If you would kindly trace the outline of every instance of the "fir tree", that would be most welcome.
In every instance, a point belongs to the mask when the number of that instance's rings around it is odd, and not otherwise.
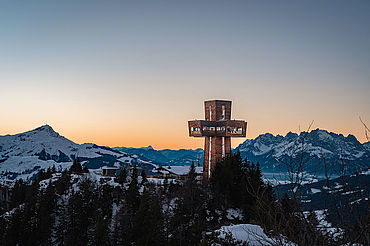
[[[70,169],[70,172],[75,173],[80,173],[82,172],[82,168],[79,158],[76,158],[73,162],[73,163]]]
[[[55,186],[57,194],[61,195],[65,193],[67,191],[71,184],[71,178],[70,174],[66,171],[64,171],[61,173],[61,177],[55,182]]]
[[[96,245],[102,246],[107,245],[109,245],[108,228],[108,224],[101,211],[99,210],[97,210],[96,215],[96,223],[94,231],[94,237],[93,244]]]
[[[10,208],[13,208],[24,202],[26,197],[26,194],[28,187],[23,181],[24,180],[20,179],[16,181],[12,190],[11,191]]]
[[[46,188],[41,194],[39,201],[38,217],[39,225],[38,223],[39,243],[42,245],[50,245],[51,243],[51,234],[54,223],[54,219],[56,203],[55,189],[54,185],[50,182]]]
[[[8,221],[6,227],[6,231],[3,236],[4,237],[3,241],[6,243],[3,245],[15,245],[19,244],[19,239],[23,236],[24,226],[23,219],[23,215],[20,209],[15,209],[12,214],[11,218]]]
[[[126,168],[122,169],[121,169],[117,178],[117,182],[122,185],[123,184],[126,182],[127,176],[127,172]]]
[[[131,213],[133,214],[138,210],[140,202],[140,197],[138,181],[138,177],[137,173],[136,166],[134,166],[133,170],[130,177],[131,177],[131,181],[127,190],[126,195],[126,200]]]
[[[196,244],[200,242],[202,233],[206,228],[206,198],[202,189],[196,178],[195,167],[193,163],[189,171],[187,178],[183,185],[181,190],[180,197],[177,199],[175,213],[172,219],[170,227],[171,227],[172,233],[171,241],[186,245],[192,245]]]
[[[164,232],[163,228],[161,208],[159,200],[155,195],[150,193],[149,191],[145,191],[140,200],[141,200],[139,208],[133,220],[132,239],[136,241],[136,245],[163,245],[164,239]]]
[[[88,170],[87,165],[83,165],[82,171],[80,172],[85,173],[89,173],[89,168]]]
[[[229,207],[230,206],[236,207],[240,207],[242,199],[244,195],[244,190],[245,184],[244,173],[242,167],[242,160],[239,153],[235,154],[232,154],[216,164],[212,172],[210,180],[212,191],[216,199],[221,206]]]
[[[117,213],[115,217],[115,225],[113,239],[114,237],[114,244],[119,246],[124,245],[132,245],[133,240],[132,236],[133,218],[134,214],[131,212],[131,208],[128,205],[126,201],[121,202],[121,207],[117,212]]]
[[[67,208],[67,228],[65,241],[66,245],[86,245],[87,242],[86,237],[86,227],[83,222],[83,217],[86,216],[83,210],[83,206],[84,200],[80,192],[73,192],[70,197]]]
[[[56,215],[57,220],[56,223],[57,225],[55,229],[55,236],[54,234],[55,242],[53,242],[57,245],[68,245],[66,244],[67,232],[67,228],[69,224],[67,210],[68,208],[66,204],[65,196],[64,195],[59,197],[60,202],[57,206]]]
[[[141,185],[145,186],[149,183],[148,182],[147,176],[145,168],[145,164],[143,164],[143,168],[141,172],[141,178],[142,176]]]

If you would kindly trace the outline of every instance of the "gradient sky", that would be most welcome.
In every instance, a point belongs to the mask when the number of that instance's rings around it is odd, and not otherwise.
[[[362,143],[366,140],[359,116],[370,126],[370,1],[140,1],[74,1],[0,1],[0,135],[20,133],[47,123],[61,134],[78,143],[93,142],[100,145],[141,147],[151,145],[155,148],[188,148],[203,147],[203,139],[188,137],[187,120],[204,118],[203,100],[228,99],[233,101],[232,118],[248,121],[247,138],[253,138],[265,132],[284,135],[290,131],[305,130],[313,120],[313,129],[320,128],[339,133],[355,135]],[[246,139],[232,139],[234,147]]]

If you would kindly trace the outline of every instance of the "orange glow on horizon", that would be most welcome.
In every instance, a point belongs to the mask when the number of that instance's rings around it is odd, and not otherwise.
[[[113,147],[136,147],[134,148],[145,147],[150,145],[155,149],[188,149],[203,148],[204,142],[204,138],[192,138],[188,136],[187,126],[186,121],[181,128],[173,128],[167,133],[161,131],[153,132],[149,129],[140,133],[123,128],[115,127],[74,127],[66,127],[50,124],[53,129],[61,135],[79,144],[86,143],[94,143],[98,145]],[[266,124],[264,125],[260,124],[261,129],[255,129],[252,123],[252,127],[247,126],[247,138],[232,138],[232,147],[234,148],[247,139],[257,138],[257,136],[268,132],[274,135],[280,134],[284,136],[290,131],[295,132],[299,132],[298,130],[290,129],[268,129]],[[349,134],[355,135],[358,140],[362,143],[367,141],[366,140],[364,129],[358,128],[358,132],[349,132],[342,128],[338,125],[336,129],[332,130],[327,130],[338,134],[341,133],[345,136]],[[43,124],[39,124],[30,129],[25,129],[19,126],[14,126],[13,130],[1,128],[0,136],[1,135],[21,133],[38,127]],[[325,129],[314,125],[311,130],[318,128]],[[307,130],[302,127],[301,131]]]

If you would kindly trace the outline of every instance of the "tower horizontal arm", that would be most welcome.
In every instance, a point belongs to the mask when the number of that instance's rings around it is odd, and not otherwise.
[[[198,120],[188,121],[189,131],[189,136],[196,137],[216,136],[225,137],[246,137],[246,132],[247,122],[240,120],[230,120],[212,121]]]

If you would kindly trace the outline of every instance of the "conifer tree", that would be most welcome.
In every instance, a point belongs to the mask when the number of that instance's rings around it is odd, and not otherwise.
[[[23,215],[20,209],[15,209],[12,214],[7,223],[6,227],[3,228],[7,230],[3,236],[4,237],[3,241],[7,243],[3,245],[15,245],[19,244],[19,239],[23,236],[24,226],[23,219]]]
[[[79,158],[76,158],[73,162],[73,163],[70,169],[70,172],[75,173],[80,173],[82,172],[82,168]]]
[[[81,218],[80,209],[82,206],[83,202],[79,192],[73,192],[72,190],[72,194],[71,194],[68,202],[67,211],[67,228],[65,241],[66,245],[71,245],[75,242],[81,242],[81,229],[85,228],[81,228],[81,224],[80,220]]]
[[[69,188],[71,184],[71,178],[70,174],[66,171],[63,171],[60,177],[55,183],[56,192],[60,195],[64,194]]]
[[[144,191],[143,195],[141,196],[141,200],[139,208],[133,220],[132,239],[136,241],[136,245],[163,245],[164,239],[164,232],[162,226],[163,225],[162,218],[161,208],[159,200],[156,195],[152,194],[148,191]]]
[[[138,181],[138,176],[137,174],[136,165],[135,165],[131,174],[131,181],[127,190],[126,196],[126,200],[131,213],[134,214],[137,210],[139,207],[140,201],[140,197]]]
[[[12,190],[11,191],[10,208],[13,208],[17,206],[25,201],[27,189],[28,186],[24,183],[22,179],[20,179],[16,181]]]
[[[5,245],[5,240],[7,228],[8,227],[7,222],[3,216],[0,216],[0,245]]]
[[[147,176],[145,168],[145,164],[143,164],[143,168],[141,172],[141,176],[142,180],[141,181],[141,185],[145,186],[149,183],[148,182]]]
[[[172,219],[171,224],[172,236],[171,241],[186,245],[192,245],[196,244],[200,241],[202,233],[206,228],[205,219],[206,213],[206,202],[204,193],[196,179],[196,175],[194,163],[193,163],[189,171],[187,178],[182,187],[180,197],[177,199],[175,213]]]
[[[58,197],[60,201],[58,205],[57,204],[56,218],[57,218],[54,239],[55,237],[55,242],[53,242],[57,245],[66,245],[67,232],[67,228],[69,224],[67,210],[68,209],[64,195]]]
[[[39,222],[38,227],[39,239],[39,243],[42,245],[50,245],[51,243],[51,234],[54,223],[54,219],[56,203],[55,189],[54,185],[50,182],[49,183],[45,190],[41,193],[39,201],[38,216],[38,220]]]
[[[121,169],[117,178],[117,182],[122,185],[122,184],[126,183],[127,176],[127,172],[126,168],[122,169]]]
[[[230,207],[228,206],[240,207],[242,199],[244,195],[244,190],[245,184],[244,173],[242,167],[242,160],[240,156],[240,152],[229,156],[225,158],[221,161],[216,164],[212,172],[211,176],[210,181],[212,192],[215,196],[215,198],[221,206]]]
[[[83,173],[89,173],[89,168],[88,170],[87,165],[83,165],[82,172]]]
[[[17,240],[19,245],[34,245],[38,244],[39,235],[38,231],[39,219],[37,211],[37,206],[39,199],[40,192],[39,191],[39,184],[36,180],[30,185],[28,186],[24,202],[24,206],[20,207],[19,211],[20,219],[19,223],[20,225],[19,232],[21,236]]]
[[[104,216],[100,210],[97,210],[96,213],[96,223],[94,231],[94,237],[93,244],[96,245],[102,246],[107,245],[109,245],[108,230],[108,225],[106,219],[104,219]]]
[[[133,218],[134,217],[130,207],[128,205],[126,201],[121,202],[121,207],[117,212],[117,213],[115,217],[115,225],[113,237],[113,243],[120,246],[123,245],[132,245],[133,240],[132,236]]]

